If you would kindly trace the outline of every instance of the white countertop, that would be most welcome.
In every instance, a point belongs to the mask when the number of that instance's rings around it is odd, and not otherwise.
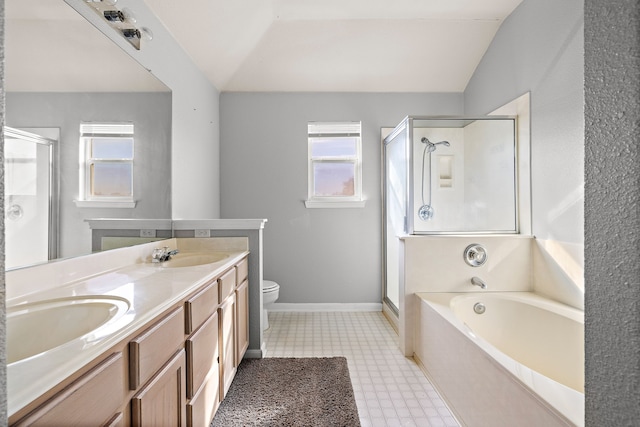
[[[7,301],[8,313],[17,305],[53,299],[83,296],[106,296],[122,298],[129,302],[129,308],[125,315],[91,333],[40,354],[9,364],[7,368],[8,384],[8,411],[11,416],[48,390],[168,309],[184,300],[201,286],[230,268],[250,252],[245,249],[234,248],[223,252],[229,257],[215,263],[179,268],[165,268],[138,258],[135,262],[40,291],[16,295]],[[188,252],[181,252],[177,257]],[[19,279],[24,279],[22,272]],[[200,253],[203,248],[197,248]]]

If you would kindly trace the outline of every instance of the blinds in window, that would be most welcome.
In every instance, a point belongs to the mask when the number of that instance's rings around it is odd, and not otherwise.
[[[361,122],[308,122],[308,137],[360,137]]]
[[[130,136],[134,134],[134,127],[133,123],[80,123],[80,130],[81,136]]]

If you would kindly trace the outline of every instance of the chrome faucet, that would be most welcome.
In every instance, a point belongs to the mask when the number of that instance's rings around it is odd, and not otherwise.
[[[171,257],[179,253],[178,249],[170,250],[169,251],[169,247],[166,246],[162,248],[155,248],[152,253],[152,262],[157,263],[169,261]]]
[[[471,278],[471,284],[477,286],[478,286],[482,289],[487,289],[487,285],[486,284],[483,280],[475,276]]]

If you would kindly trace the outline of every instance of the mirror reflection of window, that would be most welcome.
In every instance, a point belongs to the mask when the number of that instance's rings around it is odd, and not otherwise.
[[[98,197],[133,197],[133,190],[132,186],[133,178],[133,138],[126,137],[110,138],[97,138],[90,138],[88,142],[91,154],[88,160],[90,171],[89,178],[90,184],[89,197],[93,198]]]
[[[83,163],[81,168],[80,179],[81,196],[86,201],[103,201],[108,202],[133,201],[134,124],[128,123],[100,124],[94,123],[83,123],[80,127],[81,138],[80,145],[80,158]]]

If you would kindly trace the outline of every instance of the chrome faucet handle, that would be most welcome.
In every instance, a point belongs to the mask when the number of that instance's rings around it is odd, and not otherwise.
[[[159,263],[161,260],[164,254],[164,249],[162,248],[154,248],[152,252],[152,262],[155,263]]]

